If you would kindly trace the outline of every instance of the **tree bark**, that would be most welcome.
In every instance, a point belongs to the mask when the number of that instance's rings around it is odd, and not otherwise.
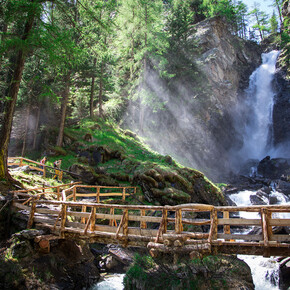
[[[94,96],[95,80],[95,72],[93,72],[92,77],[91,84],[90,101],[90,116],[92,119],[94,115],[93,112],[94,106],[93,108]],[[95,69],[96,65],[96,58],[94,58],[94,64],[93,68]]]
[[[17,54],[15,65],[11,82],[8,85],[8,92],[3,117],[3,123],[0,129],[0,137],[1,135],[0,144],[0,180],[5,180],[15,183],[15,182],[8,172],[7,162],[8,152],[8,148],[12,127],[13,117],[15,109],[17,97],[22,76],[26,57],[26,54],[23,49],[20,49]],[[28,37],[32,29],[35,16],[35,11],[30,11],[32,12],[28,13],[27,19],[22,37],[22,40],[25,41]]]
[[[102,106],[103,102],[102,95],[103,97],[103,73],[104,65],[102,60],[101,65],[101,70],[99,82],[99,101],[98,99],[99,105],[99,116],[102,117],[103,115],[103,110]]]
[[[63,140],[65,123],[67,107],[68,103],[70,88],[70,84],[71,72],[68,72],[65,77],[65,87],[63,93],[61,109],[61,119],[59,132],[57,140],[56,146],[62,147],[63,145]]]

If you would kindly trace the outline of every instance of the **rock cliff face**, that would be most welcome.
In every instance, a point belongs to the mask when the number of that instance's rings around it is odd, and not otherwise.
[[[181,47],[179,51],[168,59],[169,63],[175,65],[175,76],[166,83],[159,80],[157,74],[151,70],[146,84],[154,88],[154,93],[164,105],[163,110],[155,111],[143,105],[144,117],[143,131],[139,132],[155,150],[163,154],[169,154],[173,156],[183,164],[196,168],[204,172],[211,178],[215,180],[221,175],[230,169],[230,152],[241,145],[241,138],[234,125],[235,119],[234,110],[239,101],[243,96],[242,92],[248,85],[249,76],[261,62],[261,52],[259,46],[252,42],[243,40],[231,34],[225,19],[217,17],[200,22],[196,25],[187,41],[187,48]],[[126,125],[137,132],[140,127],[136,118],[134,120],[134,113],[140,108],[132,106],[130,116],[126,121]],[[195,45],[197,49],[187,49]]]
[[[275,103],[273,109],[273,138],[275,146],[284,146],[285,150],[289,146],[290,138],[290,131],[289,127],[290,119],[290,79],[289,58],[289,54],[287,58],[287,50],[290,51],[290,44],[288,43],[281,52],[279,62],[279,69],[275,77],[275,87],[277,93],[275,97]],[[284,20],[285,19],[290,17],[290,2],[285,0],[282,12]],[[284,29],[288,29],[285,26]]]

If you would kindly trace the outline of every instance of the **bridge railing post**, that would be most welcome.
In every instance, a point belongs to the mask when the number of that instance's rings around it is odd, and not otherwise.
[[[76,186],[73,186],[73,199],[75,203],[76,201]]]
[[[178,234],[182,232],[183,231],[182,218],[182,211],[181,209],[177,209],[175,213],[175,232]]]
[[[33,199],[30,212],[29,218],[27,226],[28,230],[29,229],[32,227],[34,220],[34,216],[36,208],[36,201],[37,200]]]
[[[93,207],[92,210],[92,215],[91,220],[90,231],[94,231],[95,227],[96,217],[96,207]]]
[[[67,215],[67,205],[62,204],[62,210],[61,219],[60,234],[63,238],[64,236],[65,226]]]
[[[126,187],[123,188],[122,196],[122,200],[125,201],[126,195]]]
[[[263,208],[261,210],[261,215],[262,227],[263,237],[264,245],[265,247],[269,247],[269,243],[268,226],[269,226],[268,219],[268,213],[267,209]]]
[[[82,207],[82,212],[85,212],[86,214],[87,207],[88,206],[84,205]],[[86,218],[84,217],[81,218],[81,223],[85,223],[84,224],[86,223]]]
[[[146,229],[147,227],[147,223],[145,221],[141,221],[140,226],[141,229]],[[146,216],[146,212],[145,209],[141,209],[140,211],[141,215],[141,218]]]
[[[96,196],[97,203],[100,203],[100,187],[97,187],[97,191]]]
[[[224,227],[224,234],[231,234],[230,227],[230,225],[229,224],[225,224]],[[229,219],[229,211],[223,211],[223,219]],[[226,241],[229,241],[227,238]]]
[[[58,185],[57,190],[57,201],[61,200],[60,199],[60,188]]]
[[[214,208],[213,208],[210,213],[210,219],[211,221],[210,226],[210,230],[209,234],[208,241],[211,245],[212,241],[217,239],[217,227],[218,223],[217,214],[217,210]]]

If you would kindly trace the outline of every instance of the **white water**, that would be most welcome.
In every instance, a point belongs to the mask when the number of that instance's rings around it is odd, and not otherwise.
[[[250,116],[245,127],[244,138],[244,146],[241,153],[243,157],[250,158],[261,159],[266,156],[271,148],[271,134],[270,136],[272,121],[272,115],[274,100],[274,93],[272,87],[272,83],[274,76],[276,63],[279,53],[280,52],[275,50],[269,53],[262,54],[262,65],[254,71],[250,78],[249,87],[247,91],[247,112]]]
[[[278,273],[279,266],[274,257],[268,258],[261,257],[257,256],[243,255],[238,255],[238,258],[245,261],[249,265],[251,269],[254,284],[256,290],[279,290],[278,284],[279,280]],[[240,192],[236,194],[233,194],[229,197],[239,206],[247,206],[251,205],[250,200],[250,195],[254,195],[257,193],[255,191],[251,191],[245,190]],[[273,196],[277,197],[278,204],[285,204],[289,203],[289,198],[282,193],[273,190],[269,196],[269,197]],[[258,213],[241,213],[239,217],[250,219],[259,217]],[[279,218],[289,218],[289,214],[279,214]],[[269,200],[266,197],[262,200],[268,204],[269,204]]]
[[[96,284],[91,290],[123,290],[124,288],[123,283],[123,279],[125,275],[126,274],[113,274],[109,276],[104,278],[104,280]]]

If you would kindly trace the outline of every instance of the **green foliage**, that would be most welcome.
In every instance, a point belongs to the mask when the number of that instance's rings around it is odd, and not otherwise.
[[[270,21],[270,25],[271,33],[273,33],[277,32],[278,28],[278,22],[276,16],[276,15],[273,11],[272,18],[271,16],[269,23]]]
[[[261,42],[262,41],[267,33],[270,29],[268,25],[269,25],[268,16],[267,14],[259,9],[259,4],[255,2],[253,10],[249,12],[249,14],[254,22],[254,23],[252,26],[252,28],[258,32],[260,37]]]
[[[243,273],[245,265],[235,258],[230,256],[208,256],[201,259],[194,259],[191,261],[185,259],[175,266],[164,258],[157,259],[153,260],[145,256],[142,257],[139,255],[135,257],[134,263],[128,270],[124,279],[124,284],[127,289],[136,289],[137,285],[141,288],[148,289],[227,289],[230,283],[229,280],[235,280],[240,282],[247,274]]]
[[[20,266],[16,260],[11,258],[11,257],[6,256],[4,260],[1,256],[0,259],[0,288],[3,289],[19,289],[24,279],[24,275],[23,274]]]

